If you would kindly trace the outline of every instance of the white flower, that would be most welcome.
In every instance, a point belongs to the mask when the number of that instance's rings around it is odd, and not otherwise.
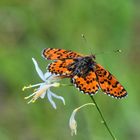
[[[72,137],[74,133],[76,136],[77,132],[77,123],[75,119],[76,112],[79,110],[75,109],[72,113],[72,114],[69,121],[69,126],[71,130],[71,133]]]
[[[85,104],[73,110],[73,111],[70,118],[69,122],[69,126],[71,130],[71,134],[73,137],[74,133],[76,136],[77,132],[77,123],[75,119],[75,116],[78,111],[82,108],[88,105],[96,105],[93,103],[88,103],[86,104]]]
[[[27,99],[31,97],[33,98],[27,103],[35,102],[40,96],[40,98],[44,98],[47,93],[47,95],[48,99],[51,104],[53,107],[54,108],[56,109],[56,105],[52,98],[53,97],[61,100],[65,106],[65,101],[63,97],[57,95],[50,90],[51,87],[59,87],[60,85],[61,84],[57,82],[62,78],[60,76],[56,76],[56,75],[49,73],[51,72],[46,72],[44,75],[41,69],[40,69],[35,59],[33,57],[32,59],[35,66],[35,68],[39,76],[42,80],[44,82],[33,85],[29,85],[27,88],[26,86],[22,88],[24,89],[21,90],[25,91],[23,90],[30,88],[37,87],[39,88],[35,89],[35,92],[30,95],[24,98]]]

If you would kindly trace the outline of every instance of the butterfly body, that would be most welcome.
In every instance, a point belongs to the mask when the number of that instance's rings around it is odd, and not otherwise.
[[[88,94],[94,94],[101,88],[104,93],[106,93],[106,94],[116,98],[121,98],[126,96],[127,94],[126,90],[124,88],[118,81],[110,72],[106,70],[99,64],[95,62],[95,56],[93,55],[85,56],[81,54],[75,52],[69,51],[62,49],[48,48],[43,51],[43,57],[50,60],[55,60],[48,66],[48,70],[52,73],[57,74],[61,76],[71,77],[71,80],[74,85],[81,91]]]
[[[96,63],[93,59],[95,57],[91,56],[84,56],[86,57],[81,57],[75,58],[73,63],[69,64],[67,68],[68,68],[68,70],[72,71],[72,76],[76,75],[84,77],[86,77],[86,75],[90,72],[88,71],[94,70],[94,67]]]

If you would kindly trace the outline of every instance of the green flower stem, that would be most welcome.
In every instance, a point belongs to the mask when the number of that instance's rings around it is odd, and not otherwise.
[[[117,140],[108,126],[105,119],[104,118],[103,114],[102,113],[95,100],[91,94],[90,96],[98,111],[102,119],[103,123],[105,126],[107,130],[111,136],[113,140]]]
[[[71,84],[60,84],[60,86],[74,86]]]

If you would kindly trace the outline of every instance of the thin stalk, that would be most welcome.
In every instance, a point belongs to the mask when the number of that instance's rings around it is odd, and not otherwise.
[[[111,136],[113,140],[117,140],[112,132],[108,126],[108,125],[99,107],[98,106],[98,105],[92,95],[90,95],[90,96],[98,111],[102,119],[103,123],[105,126],[107,130]]]

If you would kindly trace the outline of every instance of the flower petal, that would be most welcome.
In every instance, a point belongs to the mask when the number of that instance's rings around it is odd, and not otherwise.
[[[44,74],[44,76],[46,80],[53,75],[52,74],[52,73],[48,71]]]
[[[48,92],[51,92],[51,95],[56,98],[61,100],[65,106],[65,101],[63,97],[61,96],[59,96],[50,91],[50,89],[48,89]]]
[[[73,110],[73,111],[70,118],[69,122],[69,126],[71,130],[71,133],[72,137],[74,133],[76,136],[77,132],[77,123],[75,119],[75,116],[77,112],[78,111],[82,108],[89,105],[96,105],[93,103],[87,103],[83,105]]]
[[[71,133],[72,137],[74,133],[76,136],[77,132],[77,123],[75,119],[75,114],[76,116],[77,109],[75,109],[72,113],[72,114],[69,121],[69,126],[71,130]]]
[[[47,95],[48,99],[52,105],[55,110],[57,108],[55,103],[52,99],[52,92],[48,89]]]
[[[42,100],[45,96],[47,92],[45,91],[40,95],[40,98],[42,98]],[[46,84],[44,83],[39,87],[39,91],[42,87],[43,89],[43,86]]]
[[[35,66],[35,68],[40,78],[44,81],[45,81],[45,79],[44,75],[42,71],[39,67],[36,60],[33,58],[32,59],[32,60]]]
[[[43,94],[39,97],[43,99],[45,97],[46,93],[45,91],[44,93],[41,93]]]

